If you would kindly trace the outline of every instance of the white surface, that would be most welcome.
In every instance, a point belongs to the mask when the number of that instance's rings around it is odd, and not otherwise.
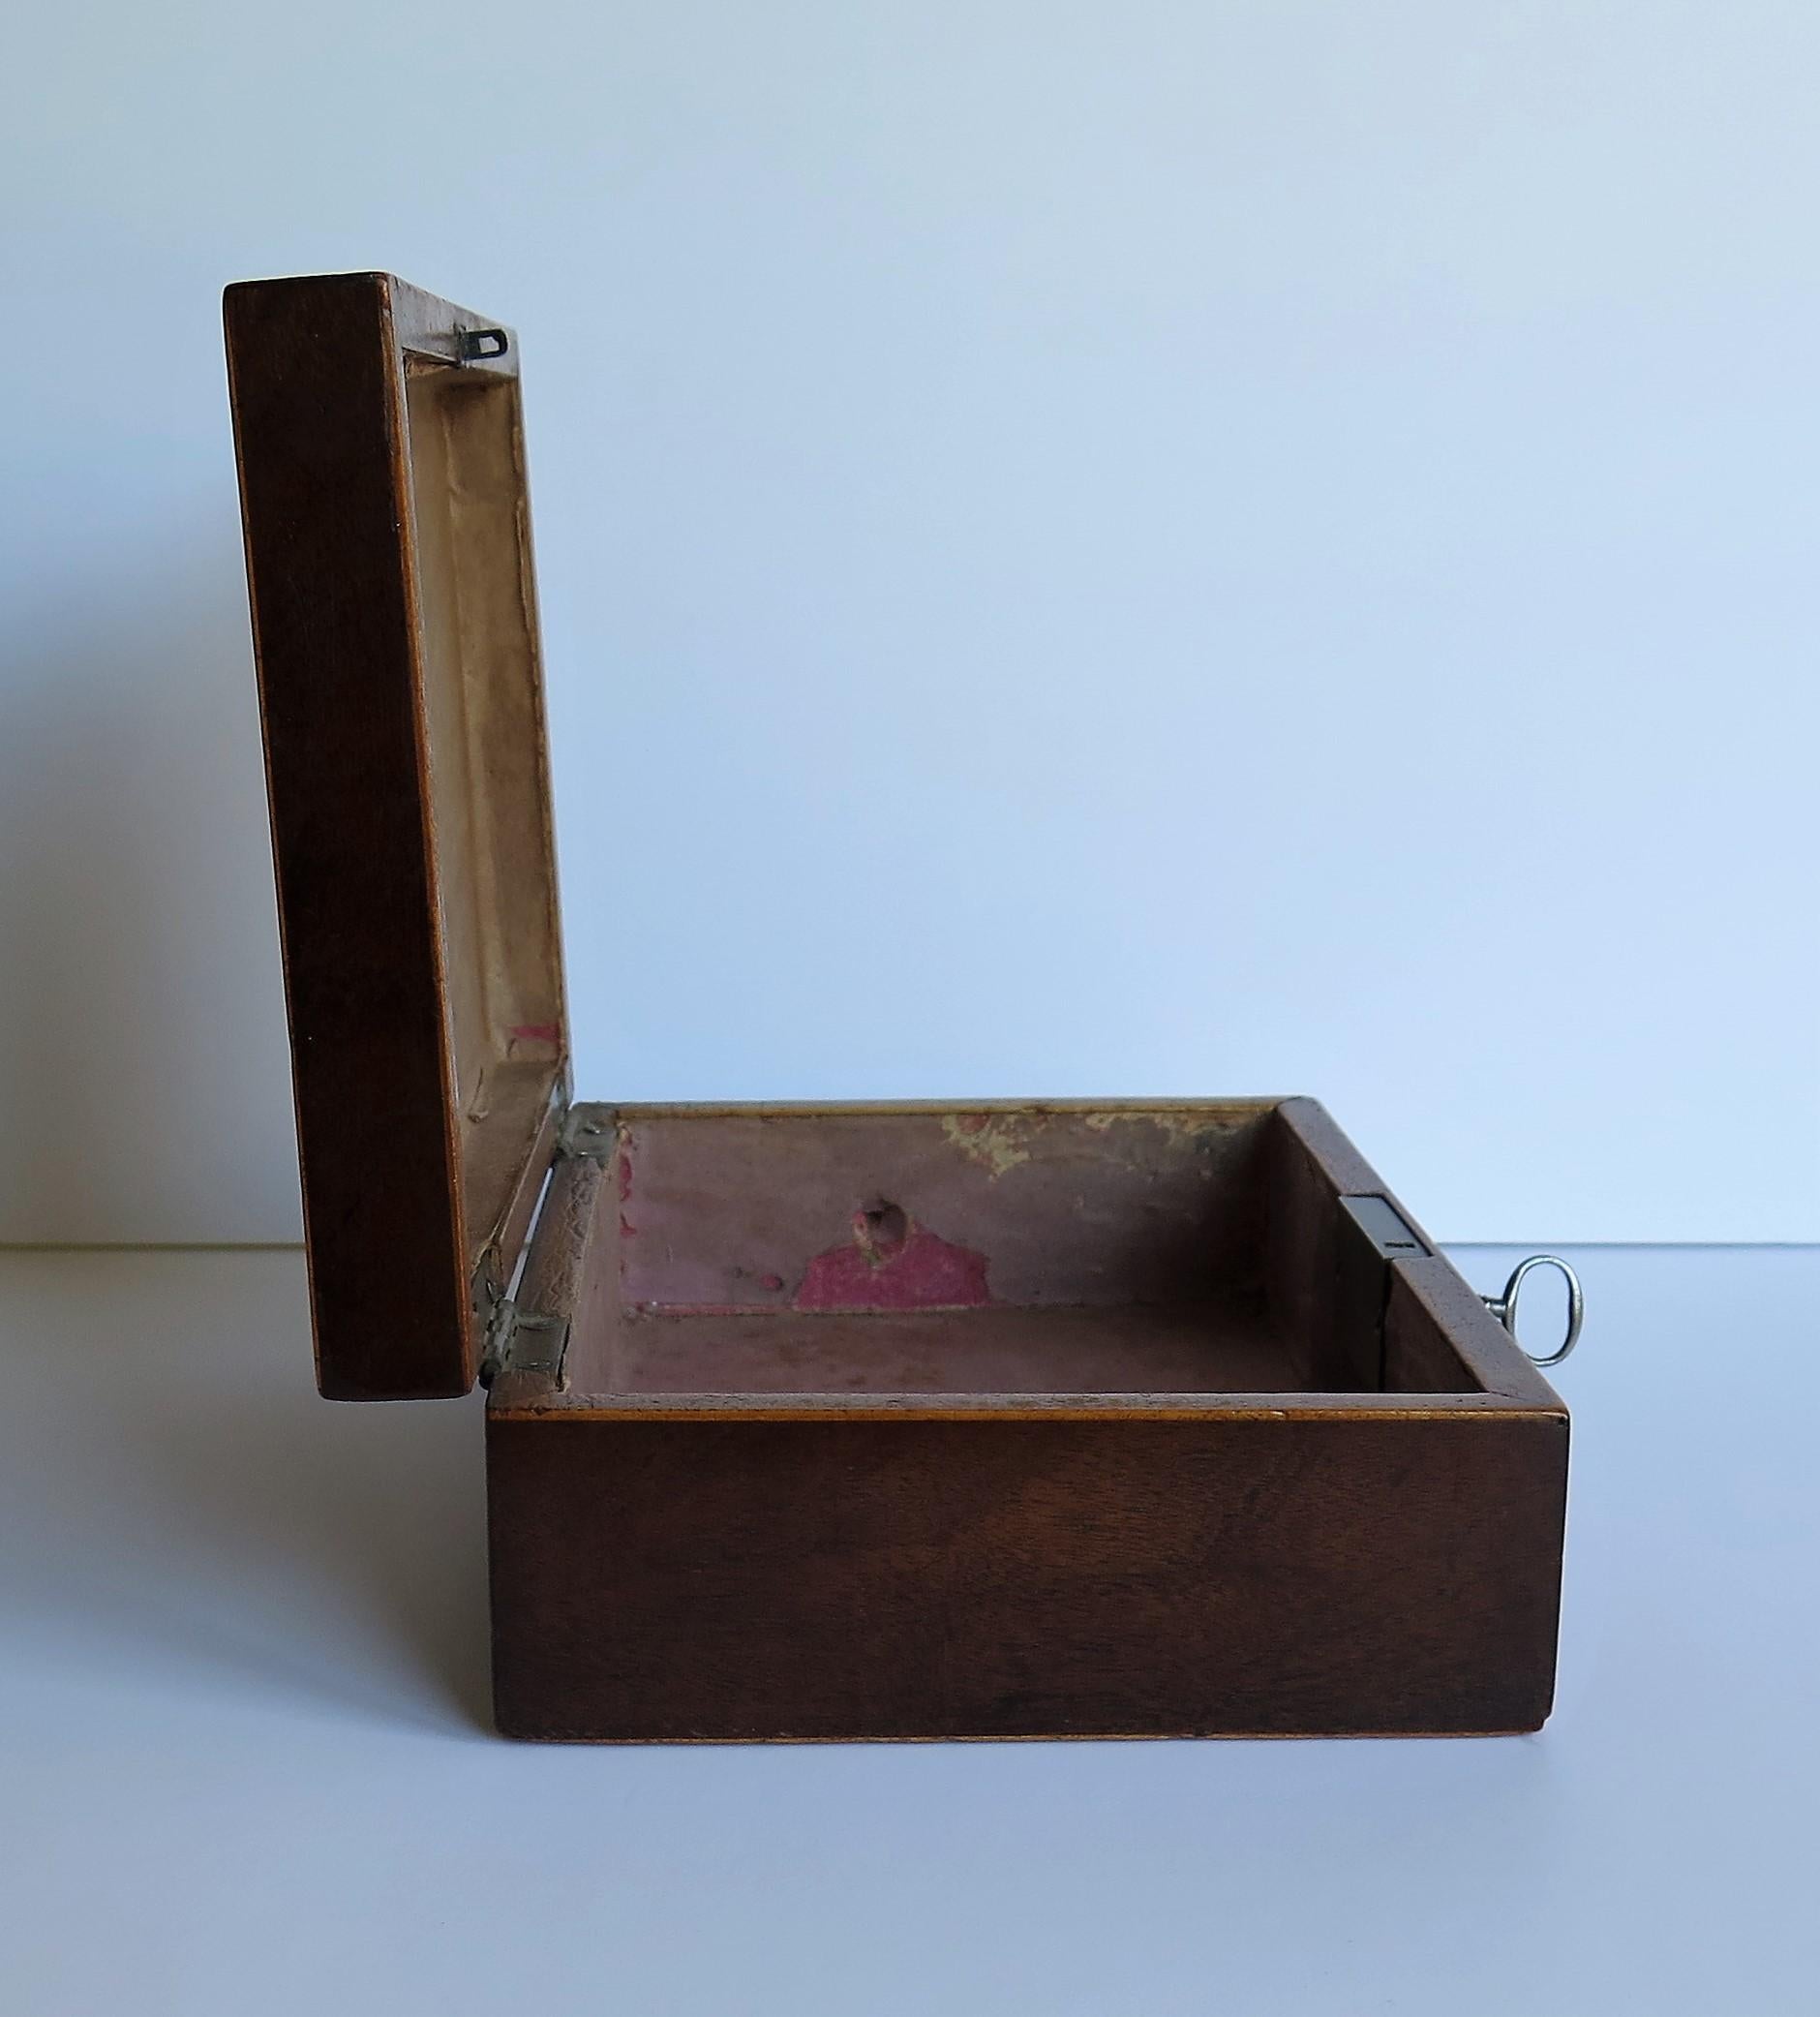
[[[1,255],[15,372],[0,494],[0,1239],[289,1238],[296,1227],[283,1029],[216,300],[238,276],[380,265],[519,323],[525,337],[581,1087],[625,1098],[1309,1092],[1321,1096],[1447,1238],[1820,1238],[1820,1062],[1812,833],[1817,418],[1811,384],[1820,12],[1796,0],[1365,8],[1265,0],[1060,10],[1021,0],[795,6],[327,1],[308,9],[99,4],[19,11],[0,85]]]
[[[1563,2017],[1809,2014],[1820,1605],[1813,1567],[1819,1488],[1807,1408],[1820,1252],[1585,1252],[1592,1326],[1560,1381],[1576,1421],[1559,1707],[1539,1738],[1468,1741],[651,1749],[522,1748],[486,1735],[480,1416],[469,1403],[367,1409],[318,1402],[308,1387],[301,1260],[292,1255],[0,1256],[0,1324],[12,1359],[0,1440],[0,2003],[31,2015],[455,2017],[504,2010],[650,2017],[925,2017],[932,2011],[1357,2017],[1360,2011]],[[1506,1255],[1461,1255],[1473,1280],[1502,1282]]]

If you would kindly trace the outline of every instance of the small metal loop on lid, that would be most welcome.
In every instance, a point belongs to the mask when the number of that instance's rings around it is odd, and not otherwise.
[[[508,332],[499,327],[458,327],[455,334],[457,363],[464,365],[500,358],[505,355],[509,346]]]
[[[1545,1356],[1524,1351],[1539,1368],[1560,1364],[1574,1349],[1580,1337],[1584,1317],[1584,1298],[1579,1278],[1570,1264],[1552,1254],[1534,1254],[1522,1261],[1511,1273],[1501,1296],[1484,1296],[1485,1305],[1521,1346],[1517,1329],[1519,1296],[1522,1284],[1532,1270],[1547,1266],[1558,1269],[1566,1283],[1568,1301],[1567,1327],[1563,1340],[1555,1352]]]

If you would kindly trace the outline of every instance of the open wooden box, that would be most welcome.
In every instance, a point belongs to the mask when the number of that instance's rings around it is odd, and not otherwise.
[[[497,1722],[515,1736],[635,1740],[1474,1732],[1534,1729],[1552,1700],[1568,1438],[1566,1410],[1526,1356],[1319,1107],[1304,1099],[817,1108],[598,1106],[571,1102],[515,341],[510,331],[379,274],[246,283],[227,292],[227,326],[285,948],[319,1387],[332,1399],[426,1398],[486,1382]]]

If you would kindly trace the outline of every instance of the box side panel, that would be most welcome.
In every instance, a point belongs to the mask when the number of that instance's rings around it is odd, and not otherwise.
[[[1301,1344],[1311,1369],[1308,1385],[1322,1391],[1435,1394],[1487,1393],[1542,1411],[1562,1412],[1561,1399],[1465,1280],[1318,1102],[1291,1098],[1277,1107],[1267,1144],[1265,1282],[1271,1314],[1281,1329]]]
[[[1526,1353],[1444,1256],[1437,1255],[1396,1263],[1384,1315],[1388,1382],[1400,1391],[1420,1391],[1429,1382],[1450,1382],[1463,1376],[1471,1386],[1526,1407],[1565,1413],[1563,1402]]]
[[[1267,1138],[1265,1281],[1271,1311],[1284,1335],[1295,1341],[1308,1367],[1308,1386],[1330,1391],[1380,1391],[1385,1386],[1383,1314],[1390,1279],[1388,1259],[1343,1208],[1343,1197],[1389,1197],[1382,1180],[1316,1101],[1291,1098],[1277,1108]]]
[[[1178,1422],[638,1422],[497,1417],[488,1422],[498,1721],[508,1735],[626,1741],[1493,1732],[1538,1727],[1552,1700],[1566,1463],[1565,1417],[1275,1420]]]

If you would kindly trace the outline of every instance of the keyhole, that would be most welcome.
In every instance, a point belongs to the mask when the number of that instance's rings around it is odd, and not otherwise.
[[[888,1259],[902,1248],[908,1237],[909,1223],[907,1214],[895,1203],[881,1199],[868,1202],[856,1216],[856,1230],[862,1245],[869,1252],[881,1259]]]

